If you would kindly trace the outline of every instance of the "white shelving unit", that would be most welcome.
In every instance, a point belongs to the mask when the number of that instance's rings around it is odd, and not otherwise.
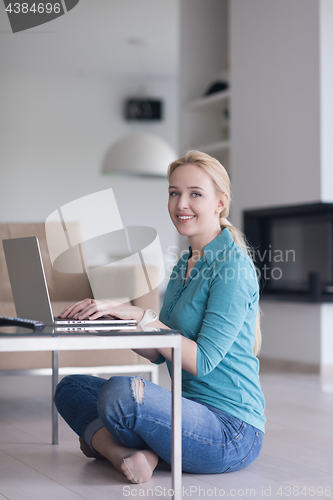
[[[179,114],[180,132],[179,143],[180,154],[184,154],[188,149],[196,149],[207,153],[218,159],[227,169],[230,174],[230,143],[229,138],[223,135],[223,110],[230,105],[231,94],[229,90],[202,97],[212,83],[220,79],[223,71],[227,73],[229,58],[228,28],[229,24],[229,0],[181,0],[179,4],[180,8],[180,53],[179,76]],[[180,236],[179,247],[179,252],[188,248],[188,239]]]
[[[188,102],[185,108],[187,128],[188,145],[190,149],[197,149],[212,155],[216,157],[227,169],[230,174],[230,121],[229,117],[230,113],[230,100],[231,94],[230,90],[225,90]]]
[[[208,95],[192,101],[188,105],[188,110],[198,110],[202,109],[207,110],[209,109],[214,110],[219,104],[223,102],[230,97],[231,93],[230,90],[226,90],[218,92]]]

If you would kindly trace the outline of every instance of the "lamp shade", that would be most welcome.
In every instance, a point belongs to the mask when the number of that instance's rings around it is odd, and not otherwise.
[[[143,132],[127,135],[112,145],[106,155],[103,166],[102,173],[113,173],[128,174],[141,176],[162,177],[166,177],[168,165],[178,157],[173,149],[164,139],[154,134]]]

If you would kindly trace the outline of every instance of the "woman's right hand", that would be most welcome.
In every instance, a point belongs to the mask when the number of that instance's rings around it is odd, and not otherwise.
[[[93,314],[98,315],[94,317],[97,318],[97,317],[110,315],[105,311],[120,304],[116,301],[112,300],[98,301],[94,299],[88,299],[88,298],[79,302],[73,303],[67,306],[59,315],[60,318],[75,318],[80,315],[89,318]]]

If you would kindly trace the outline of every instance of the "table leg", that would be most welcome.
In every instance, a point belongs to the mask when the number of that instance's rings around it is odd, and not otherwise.
[[[172,481],[172,487],[174,494],[173,498],[182,498],[181,492],[182,484],[182,425],[181,402],[181,380],[182,376],[181,365],[181,347],[172,349],[172,457],[171,461]]]
[[[54,395],[56,387],[59,381],[59,351],[52,351],[52,444],[59,444],[59,415],[54,403]]]

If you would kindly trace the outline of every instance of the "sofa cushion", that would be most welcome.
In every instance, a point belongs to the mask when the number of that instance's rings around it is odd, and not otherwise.
[[[87,297],[92,297],[92,293],[86,273],[61,273],[53,269],[48,250],[45,232],[45,224],[41,222],[34,223],[0,223],[0,239],[25,237],[32,236],[38,236],[45,273],[50,295],[51,301],[74,301],[81,300]],[[10,285],[2,244],[1,243],[0,252],[0,301],[13,301]]]

